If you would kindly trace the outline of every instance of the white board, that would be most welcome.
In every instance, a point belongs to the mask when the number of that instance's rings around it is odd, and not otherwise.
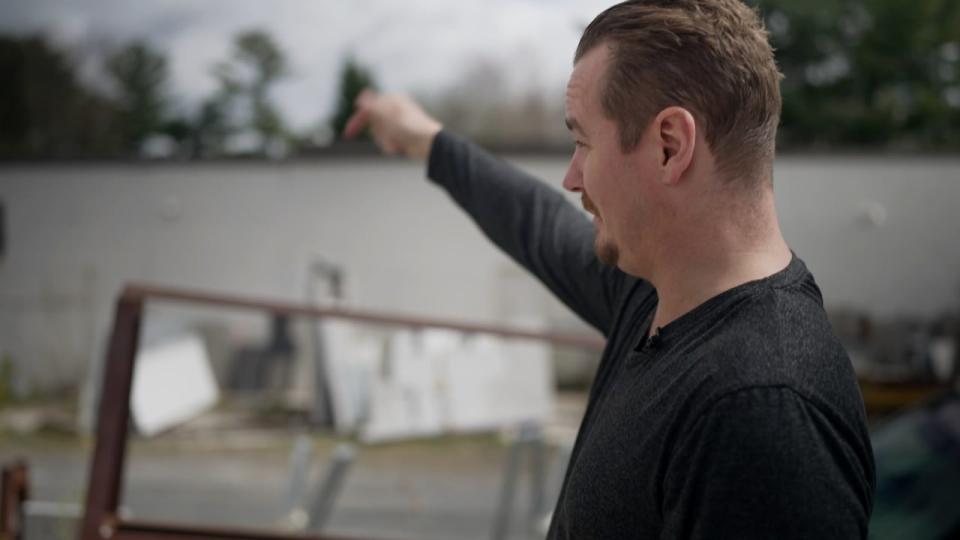
[[[444,433],[489,430],[524,422],[544,422],[553,410],[552,372],[548,346],[530,341],[510,341],[484,336],[468,336],[448,330],[399,331],[382,338],[379,345],[368,335],[364,337],[347,322],[323,322],[324,342],[334,407],[335,423],[340,430],[354,430],[368,442],[440,435]]]
[[[506,340],[485,336],[475,336],[465,340],[461,349],[449,357],[446,376],[448,398],[446,407],[448,428],[453,431],[470,431],[490,429],[527,422],[542,422],[547,420],[551,412],[553,400],[552,379],[549,347],[533,341]]]
[[[368,441],[440,435],[443,431],[442,371],[438,369],[437,356],[426,353],[421,333],[401,331],[389,336],[383,371],[379,371],[374,379],[369,421],[362,426],[362,437]],[[456,346],[458,335],[451,333],[431,342],[434,348],[449,349]]]
[[[141,349],[137,354],[134,367],[131,409],[136,428],[143,435],[152,436],[195,417],[214,405],[220,396],[202,339],[194,334],[184,337],[158,345]]]

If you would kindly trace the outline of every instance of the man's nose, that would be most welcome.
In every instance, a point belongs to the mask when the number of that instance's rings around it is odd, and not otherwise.
[[[569,191],[578,193],[583,191],[582,178],[582,170],[575,156],[571,161],[562,184],[563,188]]]

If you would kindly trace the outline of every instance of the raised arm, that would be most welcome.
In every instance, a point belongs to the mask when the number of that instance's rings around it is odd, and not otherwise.
[[[380,96],[366,92],[357,100],[357,112],[348,124],[346,135],[353,136],[369,124],[376,143],[387,153],[401,153],[415,159],[428,160],[428,176],[439,185],[469,214],[488,237],[516,261],[530,271],[579,316],[604,334],[608,332],[620,293],[633,279],[618,270],[602,265],[593,252],[593,229],[587,218],[557,191],[470,143],[442,130],[442,126],[412,101],[402,96]]]

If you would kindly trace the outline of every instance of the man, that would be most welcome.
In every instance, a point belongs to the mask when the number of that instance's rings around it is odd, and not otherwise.
[[[802,262],[789,249],[779,230],[772,188],[774,143],[780,108],[779,77],[767,36],[756,14],[736,0],[640,0],[614,5],[590,23],[579,44],[566,95],[567,123],[577,144],[563,187],[580,194],[593,226],[557,192],[449,133],[407,98],[364,93],[346,132],[351,136],[367,125],[384,151],[428,160],[428,176],[450,193],[496,244],[536,275],[568,306],[608,337],[551,525],[549,538],[866,538],[874,485],[873,460],[861,397],[848,358],[829,327],[818,287]]]

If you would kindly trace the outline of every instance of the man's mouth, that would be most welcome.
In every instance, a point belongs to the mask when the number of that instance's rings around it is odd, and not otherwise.
[[[588,212],[595,217],[599,217],[596,208],[592,202],[586,194],[582,194],[581,199],[581,203],[584,209]]]

